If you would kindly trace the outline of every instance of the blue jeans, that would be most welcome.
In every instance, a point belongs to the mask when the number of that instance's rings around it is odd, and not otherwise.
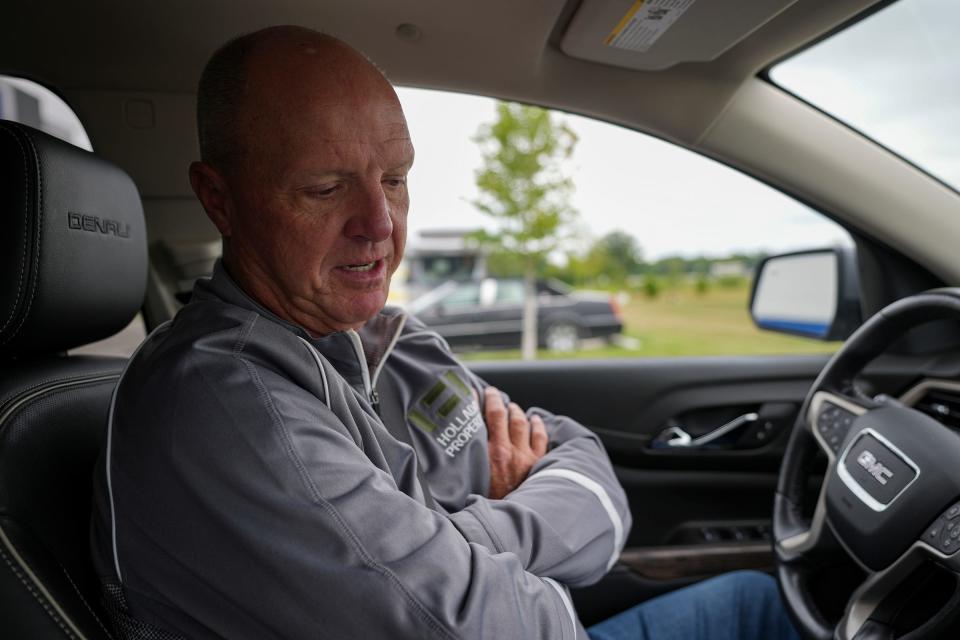
[[[591,640],[799,640],[799,636],[786,614],[775,580],[767,574],[749,571],[739,571],[719,576],[647,601],[591,627],[588,631]]]

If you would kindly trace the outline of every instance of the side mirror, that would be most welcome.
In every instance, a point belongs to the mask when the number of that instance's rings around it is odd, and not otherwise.
[[[824,340],[844,340],[862,323],[859,295],[859,280],[854,247],[836,247],[834,248],[798,252],[767,257],[757,266],[750,299],[750,312],[755,324],[762,329]]]

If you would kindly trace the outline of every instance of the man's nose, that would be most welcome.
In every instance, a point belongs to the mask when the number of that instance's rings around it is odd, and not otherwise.
[[[353,204],[354,210],[344,231],[348,236],[373,242],[380,242],[389,239],[393,230],[393,223],[391,217],[391,205],[385,194],[382,186],[378,184],[376,187],[365,188]]]

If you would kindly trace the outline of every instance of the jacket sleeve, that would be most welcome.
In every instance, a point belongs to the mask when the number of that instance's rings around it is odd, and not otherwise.
[[[178,454],[158,483],[165,501],[175,494],[175,503],[164,509],[163,529],[139,555],[158,559],[157,546],[163,546],[165,554],[148,575],[140,578],[134,565],[125,570],[125,585],[135,612],[161,611],[156,602],[188,614],[194,627],[208,630],[220,638],[502,638],[585,639],[564,586],[526,570],[515,553],[499,553],[465,538],[445,515],[431,510],[398,489],[394,477],[371,462],[368,442],[359,441],[332,409],[274,373],[247,365],[242,382],[238,371],[229,372],[235,392],[228,401],[203,401],[204,394],[216,394],[216,384],[194,385],[189,404],[204,406],[195,423],[182,416],[172,437]],[[119,522],[121,531],[144,531],[150,523]],[[355,420],[374,419],[355,403],[350,411]],[[137,552],[121,543],[120,563]],[[129,503],[146,498],[140,493],[129,495]]]
[[[534,408],[527,413],[542,416],[548,431],[550,450],[531,470],[526,480],[502,500],[494,500],[478,495],[471,496],[465,508],[450,517],[467,538],[497,552],[510,552],[517,555],[526,570],[540,576],[550,577],[570,586],[581,586],[595,583],[614,565],[623,547],[632,522],[626,496],[614,473],[611,462],[597,436],[572,419]],[[480,389],[487,384],[474,376],[474,384]]]

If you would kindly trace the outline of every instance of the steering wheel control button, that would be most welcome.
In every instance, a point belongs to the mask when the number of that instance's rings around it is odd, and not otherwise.
[[[838,454],[853,422],[855,416],[849,412],[828,402],[824,402],[817,421],[817,430],[834,454]]]
[[[923,540],[945,554],[951,554],[960,549],[960,503],[952,506],[933,522],[924,534]]]
[[[922,540],[945,554],[951,554],[960,549],[960,520],[956,518],[960,515],[960,502],[945,511],[929,526],[923,535]]]
[[[941,551],[945,553],[951,553],[960,548],[960,543],[957,539],[960,534],[960,529],[955,529],[951,531],[944,530],[941,535],[940,542],[938,546]]]
[[[842,481],[854,494],[875,511],[882,511],[913,482],[919,474],[919,470],[913,462],[884,438],[871,429],[865,429],[847,449],[838,467],[838,473]]]

